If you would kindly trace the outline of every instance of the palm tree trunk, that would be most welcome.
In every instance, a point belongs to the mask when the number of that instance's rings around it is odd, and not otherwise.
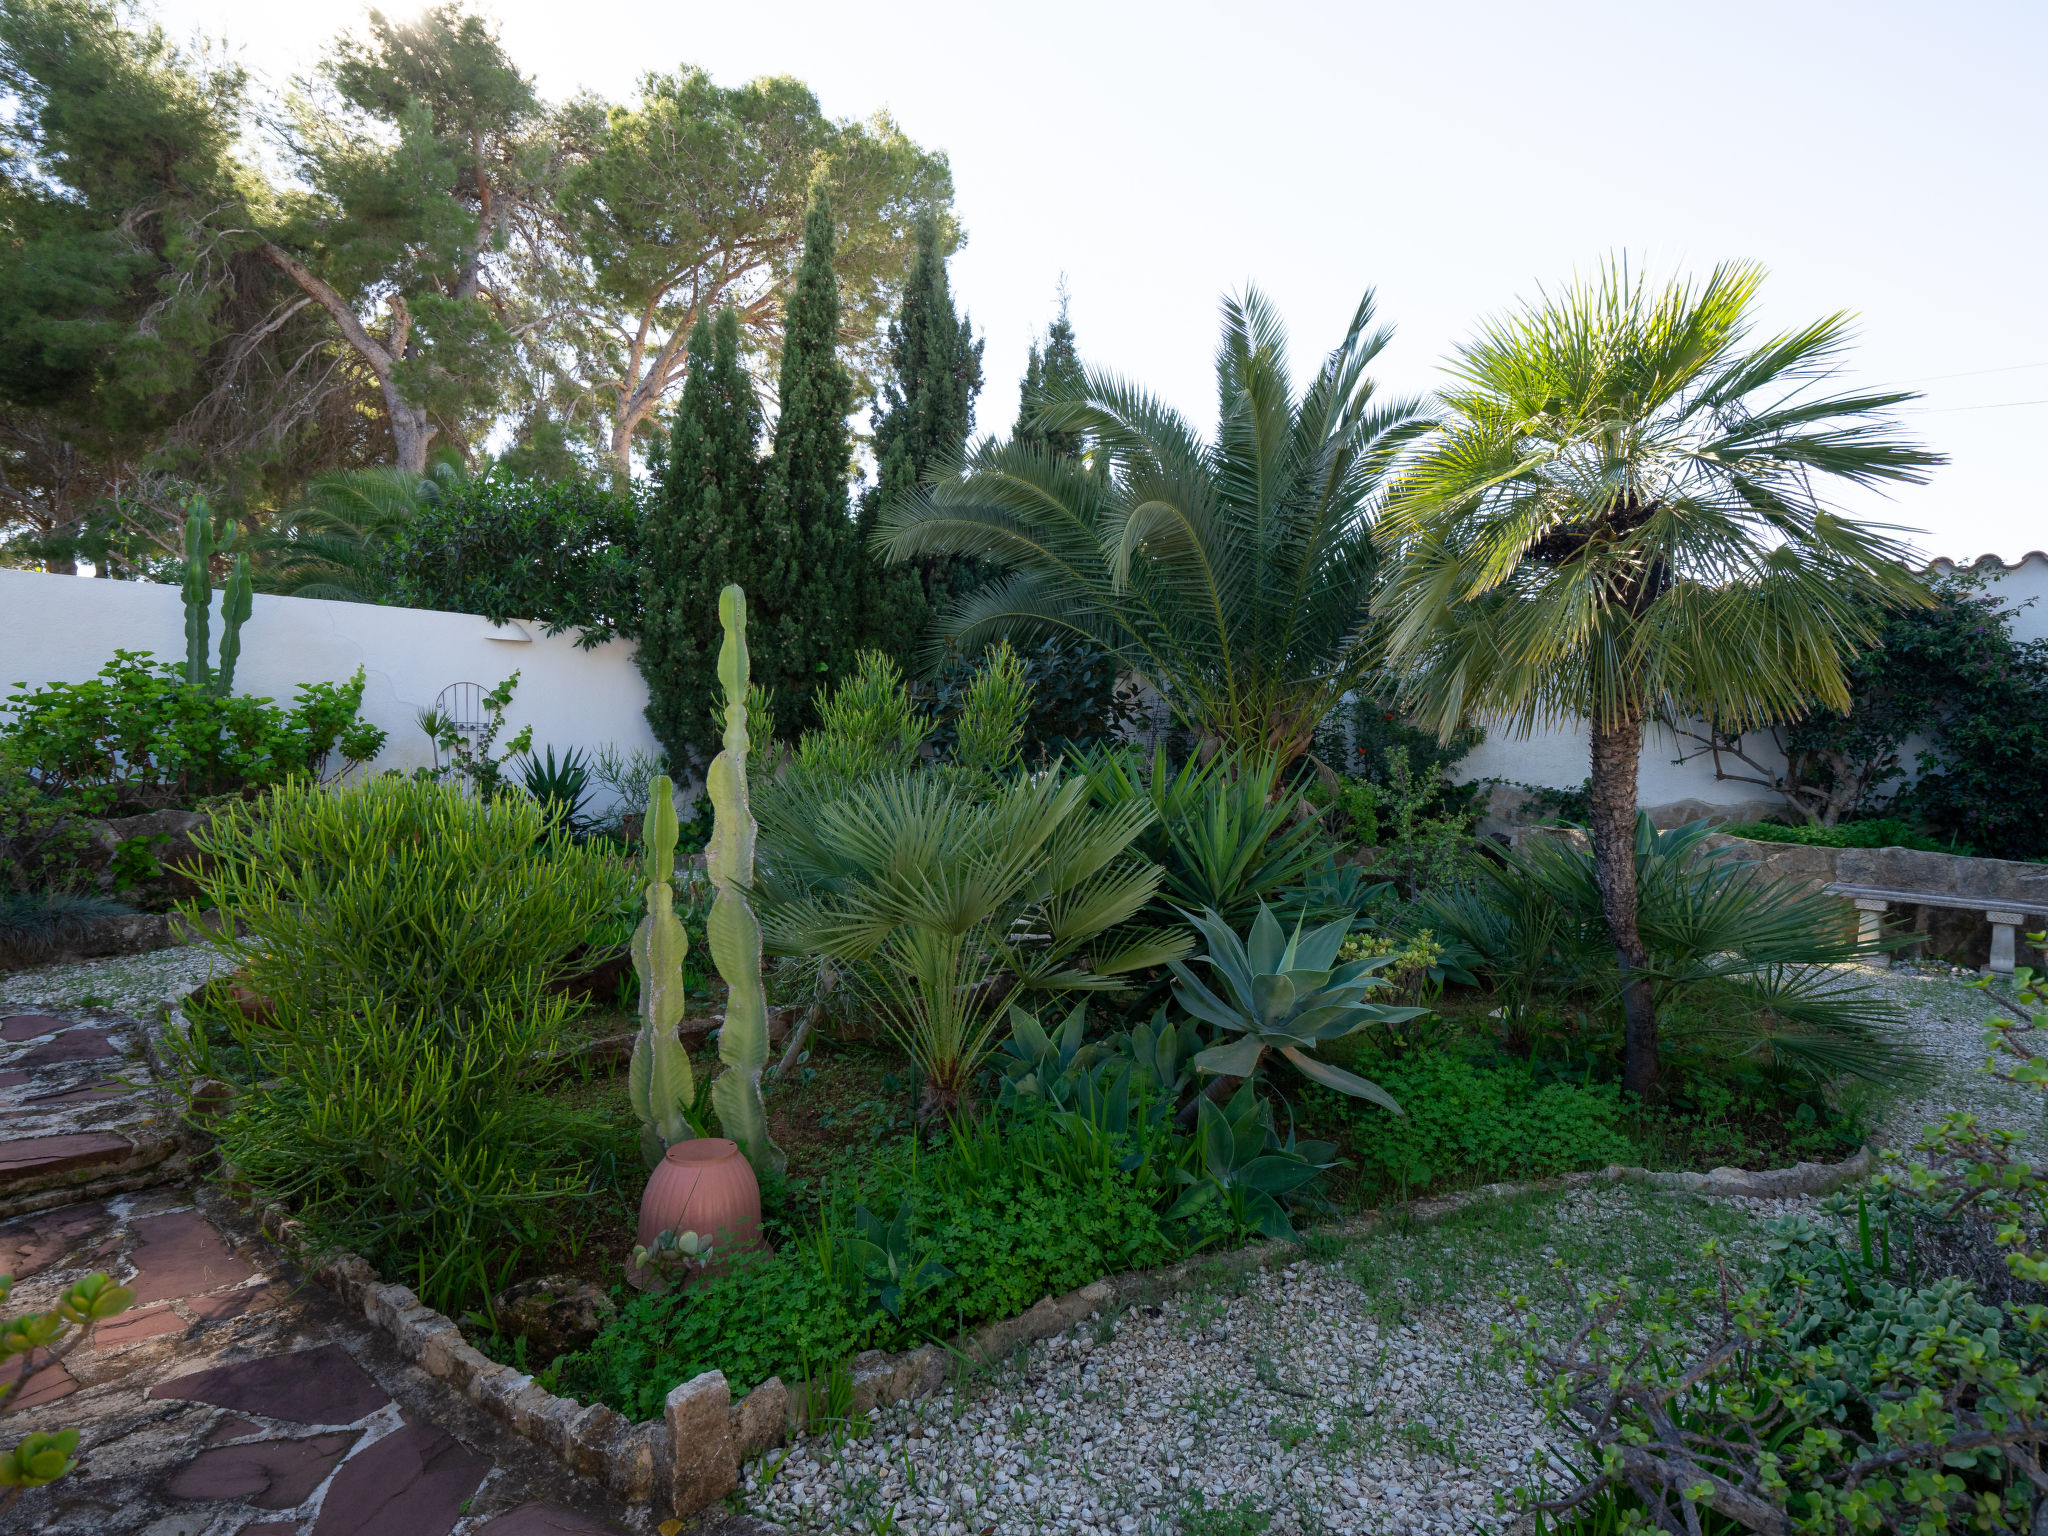
[[[1624,1089],[1646,1102],[1655,1097],[1658,1075],[1658,1046],[1652,989],[1643,972],[1650,961],[1638,929],[1638,899],[1634,853],[1638,768],[1643,735],[1643,717],[1638,713],[1603,725],[1596,720],[1591,731],[1590,831],[1603,909],[1623,980],[1622,1001],[1625,1025]]]

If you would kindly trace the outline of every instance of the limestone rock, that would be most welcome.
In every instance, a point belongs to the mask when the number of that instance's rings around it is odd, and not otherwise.
[[[498,1327],[508,1333],[526,1338],[530,1347],[529,1357],[541,1363],[585,1347],[615,1314],[616,1308],[609,1296],[594,1284],[569,1278],[549,1276],[522,1282],[500,1293],[492,1302],[492,1313]]]

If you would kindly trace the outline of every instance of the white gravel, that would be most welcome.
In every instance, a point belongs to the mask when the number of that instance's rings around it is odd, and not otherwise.
[[[180,997],[209,978],[221,962],[204,947],[180,946],[142,953],[0,974],[0,1011],[11,1012],[32,1009],[71,1011],[106,1009],[140,1016]]]
[[[1510,1317],[1496,1292],[1550,1284],[1552,1298],[1541,1314],[1558,1323],[1567,1314],[1547,1273],[1552,1255],[1582,1235],[1642,1256],[1664,1284],[1700,1278],[1698,1246],[1714,1231],[1738,1254],[1757,1252],[1757,1215],[1790,1208],[1786,1202],[1708,1202],[1691,1196],[1613,1186],[1533,1199],[1512,1233],[1458,1226],[1368,1237],[1337,1261],[1301,1261],[1251,1277],[1242,1295],[1195,1291],[1104,1319],[1032,1348],[993,1373],[918,1403],[876,1411],[865,1434],[841,1442],[817,1435],[752,1468],[745,1494],[754,1513],[804,1531],[993,1536],[1241,1536],[1403,1531],[1448,1533],[1502,1527],[1513,1492],[1543,1460],[1546,1430],[1514,1361],[1493,1334]],[[1486,1251],[1478,1273],[1449,1281],[1431,1273],[1429,1249],[1446,1241]]]
[[[1901,967],[1884,973],[1865,973],[1875,986],[1907,1009],[1911,1037],[1929,1056],[1934,1075],[1927,1085],[1899,1096],[1884,1112],[1879,1129],[1887,1145],[1901,1151],[1911,1148],[1926,1127],[1957,1110],[1974,1114],[1985,1124],[2017,1132],[2035,1156],[2048,1154],[2048,1128],[2041,1092],[2004,1082],[1982,1070],[1990,1056],[1984,1038],[1988,1019],[2015,1014],[1984,989],[1966,984],[1967,973],[1930,966],[1925,974]]]

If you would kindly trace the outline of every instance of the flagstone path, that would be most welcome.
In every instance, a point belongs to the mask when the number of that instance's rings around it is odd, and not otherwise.
[[[134,1305],[61,1362],[30,1359],[18,1407],[0,1422],[0,1447],[33,1430],[80,1429],[79,1467],[67,1479],[27,1493],[0,1518],[3,1529],[63,1536],[583,1536],[647,1530],[648,1513],[621,1506],[400,1357],[387,1337],[299,1274],[234,1206],[190,1177],[199,1148],[182,1129],[153,1070],[143,1020],[104,1009],[52,1009],[0,1014],[0,1219],[0,1270],[16,1279],[8,1314],[47,1309],[76,1278],[101,1270],[134,1289]],[[12,1380],[24,1366],[19,1356],[0,1367],[0,1379]]]

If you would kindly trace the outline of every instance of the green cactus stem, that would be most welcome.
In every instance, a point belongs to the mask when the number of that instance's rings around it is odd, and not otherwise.
[[[726,1016],[718,1039],[724,1070],[711,1086],[711,1101],[726,1135],[741,1146],[758,1174],[783,1174],[787,1159],[769,1135],[760,1081],[769,1053],[766,1000],[761,974],[763,935],[748,900],[757,827],[752,816],[747,787],[749,666],[745,633],[745,592],[737,585],[728,585],[720,594],[720,616],[724,634],[717,667],[726,702],[723,748],[707,772],[707,788],[714,810],[714,828],[706,860],[715,895],[706,928],[713,962],[728,988]]]
[[[186,508],[184,548],[185,560],[182,589],[186,637],[185,682],[199,688],[209,684],[208,662],[213,542],[210,515],[204,500],[196,497]]]
[[[645,889],[647,912],[632,941],[633,961],[640,980],[640,1027],[629,1066],[629,1097],[641,1124],[641,1149],[650,1169],[659,1162],[666,1148],[695,1135],[685,1113],[697,1098],[689,1055],[676,1032],[685,1010],[685,986],[682,968],[689,946],[685,926],[674,910],[671,880],[678,829],[671,780],[664,774],[651,782],[643,829],[647,883]]]
[[[246,552],[236,555],[234,570],[226,585],[222,605],[223,630],[219,650],[219,667],[213,685],[214,695],[224,698],[231,695],[235,670],[239,656],[241,627],[253,612],[253,590]]]

